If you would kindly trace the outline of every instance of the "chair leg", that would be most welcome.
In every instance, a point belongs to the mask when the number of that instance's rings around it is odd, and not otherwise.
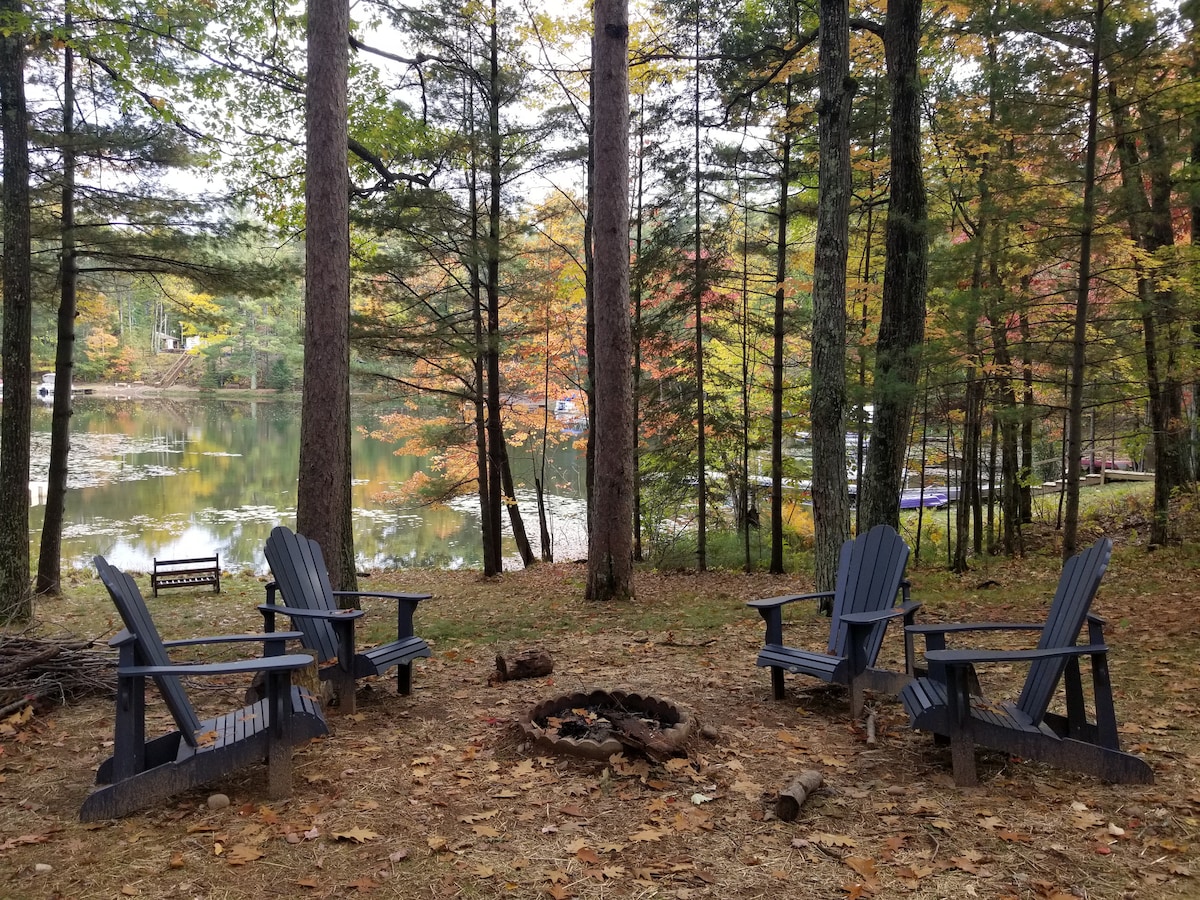
[[[773,694],[775,701],[783,700],[785,696],[784,673],[783,669],[779,667],[771,667],[771,675]]]
[[[343,668],[339,660],[333,680],[333,686],[337,695],[339,711],[344,714],[354,714],[356,710],[356,684],[352,673]]]
[[[849,685],[851,714],[853,720],[861,719],[865,706],[865,691],[862,679],[858,678],[852,678]]]
[[[958,732],[950,738],[953,774],[956,785],[961,786],[974,786],[978,784],[974,743],[969,734]]]
[[[270,798],[274,800],[283,799],[289,797],[292,791],[292,749],[288,740],[270,740],[268,751],[268,793]]]

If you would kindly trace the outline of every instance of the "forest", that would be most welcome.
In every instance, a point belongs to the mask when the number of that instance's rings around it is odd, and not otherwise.
[[[692,0],[680,3],[634,2],[629,10],[629,240],[634,435],[634,556],[659,522],[689,521],[699,570],[708,565],[708,534],[739,535],[748,568],[751,528],[770,529],[772,571],[780,571],[786,542],[820,542],[825,509],[835,550],[851,528],[850,485],[867,523],[892,517],[902,487],[959,485],[953,567],[963,571],[983,552],[1020,553],[1034,485],[1109,461],[1156,472],[1152,542],[1171,541],[1170,497],[1194,483],[1200,134],[1200,6],[1143,1],[818,5],[786,0]],[[314,46],[305,4],[211,0],[133,4],[111,0],[4,1],[0,88],[5,100],[5,263],[14,244],[10,195],[22,149],[28,154],[30,272],[25,290],[4,271],[5,467],[14,472],[16,383],[58,370],[82,381],[156,381],[182,351],[190,358],[184,377],[201,388],[298,389],[305,380],[306,151],[307,65]],[[503,448],[580,440],[554,421],[555,404],[578,402],[585,421],[595,397],[593,211],[607,186],[593,169],[592,12],[581,5],[525,0],[362,2],[350,11],[346,89],[351,363],[355,388],[401,399],[409,411],[381,419],[376,436],[434,464],[397,502],[432,502],[475,491],[490,510],[481,540],[495,540],[502,508],[523,531]],[[810,485],[818,521],[801,529],[803,490]],[[8,111],[19,88],[29,111],[20,123]]]

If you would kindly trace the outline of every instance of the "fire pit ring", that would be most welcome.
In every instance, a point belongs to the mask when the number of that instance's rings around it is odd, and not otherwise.
[[[518,722],[523,731],[543,750],[603,761],[648,737],[647,746],[655,752],[668,753],[680,747],[691,733],[691,720],[687,713],[669,700],[634,692],[593,690],[567,694],[538,703],[522,714]],[[582,736],[561,734],[564,723],[551,721],[566,717],[590,720],[590,726]],[[626,740],[618,739],[617,732],[622,732]],[[585,711],[581,716],[576,710]]]

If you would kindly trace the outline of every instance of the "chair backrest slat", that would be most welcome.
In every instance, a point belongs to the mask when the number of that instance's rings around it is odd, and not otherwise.
[[[1111,557],[1112,543],[1108,538],[1102,538],[1089,548],[1070,558],[1064,565],[1038,646],[1042,649],[1069,647],[1075,644]],[[1034,661],[1016,705],[1034,721],[1041,721],[1049,707],[1067,663],[1065,658]]]
[[[272,531],[266,543],[265,554],[273,576],[281,591],[286,605],[303,609],[332,611],[338,609],[319,544],[293,532],[285,526],[277,526]],[[320,664],[336,657],[338,652],[336,636],[331,625],[327,621],[298,617],[291,624],[305,634],[305,646],[317,655]]]
[[[151,666],[169,665],[171,661],[140,590],[132,577],[113,566],[103,556],[95,556],[94,561],[102,581],[109,593],[126,627],[136,638],[134,653],[137,664]],[[172,715],[184,740],[193,747],[198,746],[198,734],[201,724],[179,677],[170,675],[161,675],[153,677],[159,692]]]
[[[844,543],[840,553],[828,651],[833,656],[847,656],[848,628],[840,621],[843,614],[881,611],[891,607],[896,601],[909,554],[908,546],[896,531],[887,525],[877,525],[866,533]],[[880,649],[887,623],[880,623],[874,627],[865,647],[867,659],[875,659]]]

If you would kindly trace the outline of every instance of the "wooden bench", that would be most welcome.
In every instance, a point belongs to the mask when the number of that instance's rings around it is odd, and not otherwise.
[[[154,558],[151,579],[152,596],[157,597],[160,588],[194,587],[212,585],[215,592],[220,593],[220,572],[218,555],[204,557],[172,560]]]

